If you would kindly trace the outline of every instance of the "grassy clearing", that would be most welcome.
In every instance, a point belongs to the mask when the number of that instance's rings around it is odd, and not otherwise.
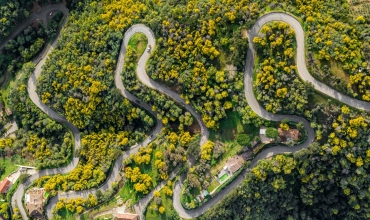
[[[63,218],[61,219],[68,220],[75,220],[76,218],[76,213],[73,213],[68,210],[65,208],[64,208],[60,210],[59,209],[58,214]]]
[[[236,135],[241,133],[245,133],[251,136],[257,135],[259,130],[259,129],[251,125],[246,125],[242,124],[242,119],[239,113],[237,112],[229,111],[227,114],[227,118],[221,120],[219,129],[216,131],[210,130],[210,137],[209,135],[210,140],[215,141],[228,142],[233,141],[236,139]]]
[[[242,146],[236,142],[236,138],[238,134],[246,134],[250,136],[252,141],[254,137],[259,135],[259,128],[257,128],[252,125],[246,125],[242,124],[242,119],[239,113],[235,112],[229,111],[226,118],[220,121],[220,128],[216,131],[210,130],[210,135],[209,137],[211,141],[219,141],[225,144],[223,147],[225,151],[217,160],[212,157],[211,166],[212,166],[211,170],[211,174],[215,175],[222,169],[226,162],[230,157],[235,155],[243,149],[243,146]]]
[[[219,183],[215,178],[211,183],[207,190],[209,191],[207,192],[211,192],[220,185],[219,184]]]
[[[142,197],[141,193],[140,195],[134,190],[133,183],[130,183],[130,181],[126,181],[125,185],[124,186],[119,192],[119,196],[122,198],[123,202],[125,202],[130,199],[132,199],[131,200],[130,204],[134,204]],[[117,200],[114,197],[113,201]]]
[[[147,46],[148,40],[147,42],[147,38],[144,34],[140,33],[135,33],[130,39],[128,45],[133,48],[136,52],[137,59],[139,59],[145,50]]]
[[[345,104],[324,94],[318,91],[315,91],[315,94],[309,98],[309,103],[313,104],[311,105],[318,103],[324,104],[328,103],[329,100],[331,104],[332,103],[333,103],[339,106],[341,106],[345,105]],[[360,110],[347,105],[351,110],[358,112],[363,112]]]
[[[142,173],[147,173],[152,179],[153,186],[155,186],[159,184],[157,181],[158,175],[160,175],[157,168],[156,169],[155,161],[157,160],[155,156],[156,153],[159,152],[163,152],[164,150],[165,149],[160,149],[160,146],[158,146],[154,149],[153,150],[151,156],[151,160],[149,164],[143,164],[140,166],[139,166]]]
[[[340,64],[340,63],[337,62],[333,60],[331,60],[330,63],[330,70],[333,75],[338,77],[344,80],[347,84],[350,83],[349,77],[348,74],[345,73]]]
[[[5,108],[8,108],[8,101],[7,97],[9,93],[10,94],[13,87],[15,83],[16,77],[18,77],[13,75],[15,74],[9,74],[7,81],[4,83],[0,89],[1,94],[1,98],[4,102]]]
[[[162,203],[159,205],[157,205],[154,200],[154,199],[150,202],[147,208],[147,210],[145,214],[145,219],[154,219],[156,220],[161,219],[165,220],[168,219],[172,219],[176,216],[179,218],[175,210],[174,212],[172,196],[166,196],[162,189],[160,192],[161,194],[160,199],[161,197]],[[165,211],[163,214],[159,213],[159,207],[161,207],[162,205],[165,209]]]
[[[111,209],[117,206],[117,204],[115,198],[113,198],[107,203],[105,203],[105,204],[93,209],[93,210],[86,212],[85,214],[81,215],[80,220],[89,220],[91,216],[101,211],[102,211],[106,210]],[[116,197],[115,195],[114,197]]]
[[[93,219],[98,220],[109,220],[113,219],[112,214],[108,214],[110,215],[104,215]]]
[[[139,167],[142,173],[145,173],[149,175],[152,179],[152,188],[153,188],[159,184],[158,179],[159,172],[158,171],[155,167],[155,163],[156,159],[155,154],[160,151],[164,151],[157,145],[157,149],[156,147],[152,152],[151,156],[151,160],[149,164],[141,164]],[[145,195],[141,193],[137,193],[134,188],[134,183],[132,183],[128,180],[120,191],[119,194],[123,201],[124,202],[125,202],[130,199],[131,199],[131,204],[135,204],[137,202],[143,197],[145,196]],[[132,165],[127,165],[132,168],[136,167],[135,163],[130,164]]]
[[[3,175],[1,175],[1,180],[2,180],[11,173],[16,170],[17,170],[18,167],[12,162],[11,161],[9,158],[3,158],[1,159],[0,160],[0,164],[4,165],[5,167],[5,171]]]
[[[224,53],[226,52],[221,51],[219,58],[218,56],[220,70],[221,69],[223,69],[226,65],[227,54]]]
[[[240,145],[235,141],[236,142],[227,143],[226,144],[224,148],[225,149],[225,153],[223,154],[216,160],[213,158],[212,157],[211,164],[212,168],[211,171],[212,175],[214,175],[224,167],[226,162],[229,158],[230,157],[235,155],[244,148]]]
[[[113,208],[117,206],[117,201],[116,197],[119,196],[125,204],[129,200],[129,205],[133,205],[139,201],[139,200],[145,196],[144,194],[136,192],[134,188],[134,183],[131,183],[130,180],[127,180],[124,185],[114,197],[110,201],[103,205],[95,209],[90,212],[84,214],[80,219],[89,219],[89,215],[90,216],[97,212]],[[163,145],[158,145],[158,139],[156,139],[157,147],[152,150],[151,156],[151,160],[149,164],[143,164],[139,166],[141,173],[145,173],[149,175],[152,179],[152,187],[150,190],[156,187],[160,181],[158,182],[157,178],[159,174],[158,170],[155,167],[155,160],[156,162],[155,154],[159,151],[163,151]],[[138,166],[133,162],[128,166],[133,168]]]

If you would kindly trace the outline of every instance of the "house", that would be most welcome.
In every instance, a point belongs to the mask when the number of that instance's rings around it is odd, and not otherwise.
[[[299,131],[296,129],[290,129],[286,131],[280,128],[278,128],[279,136],[281,140],[281,142],[286,142],[291,140],[298,141],[299,137]]]
[[[217,175],[216,180],[221,184],[228,179],[243,166],[244,160],[242,157],[242,156],[237,155],[228,159],[225,166],[223,168]],[[204,196],[209,195],[208,192],[209,191],[204,191],[202,192]]]
[[[116,214],[117,220],[138,220],[139,216],[140,215],[125,212],[125,208],[124,206],[122,207],[118,207],[116,210]]]
[[[43,211],[44,199],[44,195],[46,191],[44,188],[34,188],[30,190],[25,194],[25,205],[27,210],[29,214],[32,218],[39,219],[43,218]]]
[[[241,156],[235,155],[237,156],[234,156],[227,160],[226,165],[228,169],[228,170],[231,174],[231,175],[233,174],[241,168],[244,162],[244,161]]]
[[[11,185],[11,181],[7,178],[5,178],[0,184],[0,193],[6,193],[10,185]]]
[[[260,131],[259,135],[262,142],[263,143],[269,143],[273,140],[269,138],[268,138],[265,133],[266,133],[266,130],[267,128],[263,126],[260,128]]]

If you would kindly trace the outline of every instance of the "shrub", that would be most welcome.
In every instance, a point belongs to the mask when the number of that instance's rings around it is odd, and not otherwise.
[[[162,205],[159,209],[159,211],[162,215],[165,211],[165,209]]]
[[[268,128],[267,128],[265,133],[267,137],[272,138],[276,139],[274,138],[278,137],[279,133],[277,129],[270,127]]]
[[[244,134],[240,134],[236,137],[238,138],[236,139],[239,144],[243,146],[250,146],[250,137],[248,135]]]

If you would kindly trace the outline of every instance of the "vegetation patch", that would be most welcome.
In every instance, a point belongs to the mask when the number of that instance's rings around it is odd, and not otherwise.
[[[171,181],[168,181],[167,185],[161,190],[159,192],[157,191],[154,192],[154,197],[152,201],[151,201],[146,209],[145,215],[145,219],[161,219],[165,220],[169,219],[174,220],[180,219],[180,218],[177,213],[173,207],[172,191],[173,185]]]

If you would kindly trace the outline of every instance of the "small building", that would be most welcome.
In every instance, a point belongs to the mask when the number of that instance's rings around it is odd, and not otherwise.
[[[44,188],[34,188],[30,190],[25,194],[25,205],[27,210],[29,214],[32,218],[40,219],[43,218],[43,206],[45,201],[44,200],[44,195],[46,191]]]
[[[296,129],[290,129],[286,131],[280,128],[278,128],[279,136],[281,140],[281,142],[285,142],[293,140],[296,141],[298,141],[299,137],[299,131]]]
[[[116,210],[116,214],[117,220],[138,220],[139,216],[140,215],[125,212],[125,207],[118,207]]]
[[[273,140],[272,139],[267,137],[265,133],[266,133],[266,129],[267,129],[266,127],[262,126],[260,129],[259,135],[262,143],[269,143]]]
[[[216,177],[216,180],[221,184],[227,180],[228,179],[243,166],[244,160],[242,157],[242,156],[237,155],[230,158],[226,161],[226,165],[219,171]],[[204,195],[204,196],[209,195],[208,190],[207,192],[206,190],[200,193]]]
[[[226,162],[226,165],[228,169],[231,174],[231,175],[238,171],[243,165],[244,161],[242,157],[237,155],[232,157]]]
[[[5,178],[0,184],[0,193],[4,193],[2,194],[6,193],[8,189],[11,184],[11,181],[7,178]]]

